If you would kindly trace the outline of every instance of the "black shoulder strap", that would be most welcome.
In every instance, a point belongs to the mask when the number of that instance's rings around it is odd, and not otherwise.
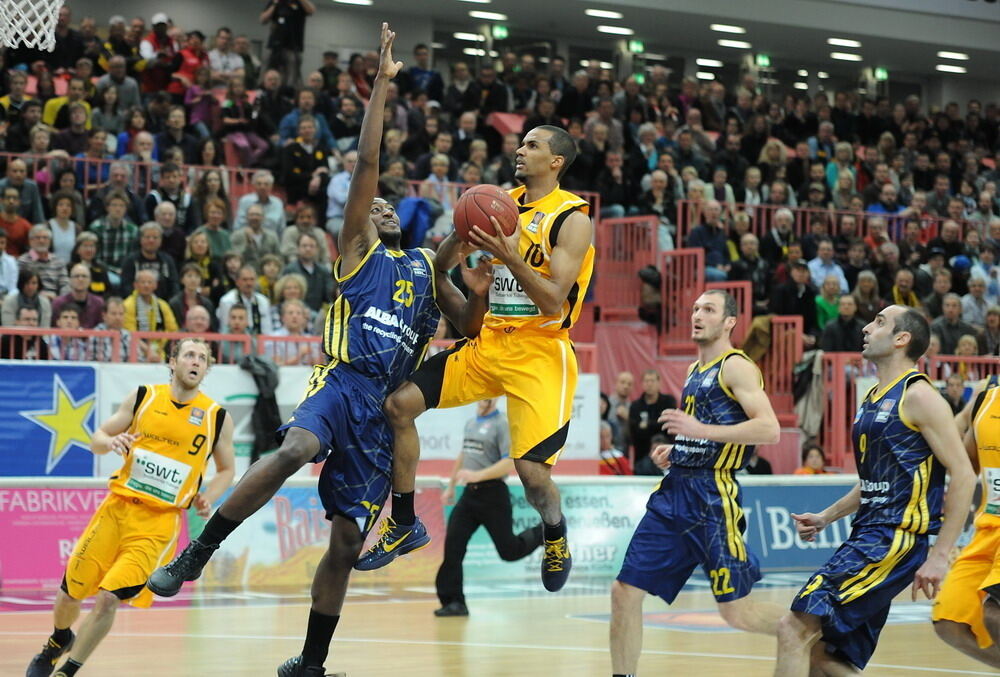
[[[133,417],[135,416],[146,394],[147,390],[147,386],[143,385],[140,385],[137,390],[136,399],[133,409]]]

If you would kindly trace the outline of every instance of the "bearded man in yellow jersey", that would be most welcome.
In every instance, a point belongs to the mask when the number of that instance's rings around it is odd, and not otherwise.
[[[394,433],[393,510],[381,539],[358,561],[356,568],[367,570],[384,566],[398,555],[397,546],[410,536],[415,519],[411,508],[420,441],[413,421],[428,408],[449,408],[506,394],[512,457],[527,499],[539,513],[544,524],[543,584],[548,591],[557,591],[566,583],[571,563],[559,493],[550,472],[565,444],[577,379],[578,366],[568,333],[579,314],[593,271],[593,229],[586,200],[560,189],[559,180],[576,157],[576,145],[565,130],[547,125],[529,130],[516,153],[515,176],[525,184],[509,192],[519,205],[519,224],[510,236],[505,236],[494,219],[495,236],[475,226],[470,234],[471,244],[493,254],[494,278],[488,292],[488,309],[480,334],[432,357],[386,400],[385,411]],[[434,266],[443,276],[457,264],[464,244],[453,232],[440,246]]]
[[[139,386],[95,432],[90,443],[93,454],[119,453],[125,462],[110,478],[108,494],[79,539],[70,558],[54,608],[54,632],[27,668],[27,677],[48,677],[63,654],[70,656],[54,675],[72,677],[111,629],[118,606],[125,602],[135,607],[150,607],[153,594],[144,586],[152,570],[173,558],[184,510],[193,505],[200,516],[208,517],[211,506],[231,484],[234,474],[233,424],[225,409],[198,390],[210,366],[210,347],[200,338],[185,338],[176,343],[170,360],[171,378],[170,384]],[[70,628],[79,616],[82,600],[94,596],[96,601],[75,635]],[[215,461],[216,475],[201,489],[203,475],[210,455]]]
[[[963,653],[995,668],[1000,668],[1000,647],[996,644],[1000,637],[1000,386],[1000,377],[992,375],[977,386],[968,409],[968,428],[965,433],[965,444],[974,468],[979,468],[982,479],[983,494],[981,506],[975,521],[976,530],[972,540],[962,551],[945,578],[932,611],[935,630],[940,638]]]

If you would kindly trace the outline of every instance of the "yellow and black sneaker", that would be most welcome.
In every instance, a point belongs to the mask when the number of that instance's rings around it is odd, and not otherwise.
[[[566,537],[564,536],[554,540],[545,539],[543,543],[544,549],[544,555],[542,561],[542,579],[543,585],[548,592],[558,592],[565,584],[569,575],[572,561]]]
[[[420,519],[416,518],[413,525],[399,525],[390,517],[386,517],[380,528],[380,538],[354,565],[355,570],[366,571],[373,570],[388,565],[397,557],[424,547],[429,544],[431,539]]]
[[[76,635],[70,631],[69,639],[62,644],[57,643],[51,636],[47,641],[41,652],[34,657],[28,667],[26,673],[26,677],[49,677],[52,673],[59,659],[69,651],[73,644]]]

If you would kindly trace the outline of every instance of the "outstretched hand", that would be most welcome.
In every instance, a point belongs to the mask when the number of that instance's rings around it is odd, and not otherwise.
[[[381,31],[381,49],[378,76],[392,80],[403,67],[402,61],[394,61],[392,54],[392,44],[397,34],[390,30],[387,23],[383,21]]]
[[[793,514],[791,516],[795,522],[797,533],[800,539],[807,542],[811,542],[815,540],[817,534],[826,526],[826,522],[821,515],[813,513]]]

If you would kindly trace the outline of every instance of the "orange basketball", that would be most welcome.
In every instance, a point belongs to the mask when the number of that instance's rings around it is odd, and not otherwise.
[[[453,218],[456,231],[462,240],[468,242],[468,234],[475,225],[488,234],[495,234],[495,230],[489,217],[493,216],[499,224],[504,235],[509,235],[516,229],[519,212],[517,204],[506,191],[495,185],[481,184],[466,190],[459,199],[454,209]]]

